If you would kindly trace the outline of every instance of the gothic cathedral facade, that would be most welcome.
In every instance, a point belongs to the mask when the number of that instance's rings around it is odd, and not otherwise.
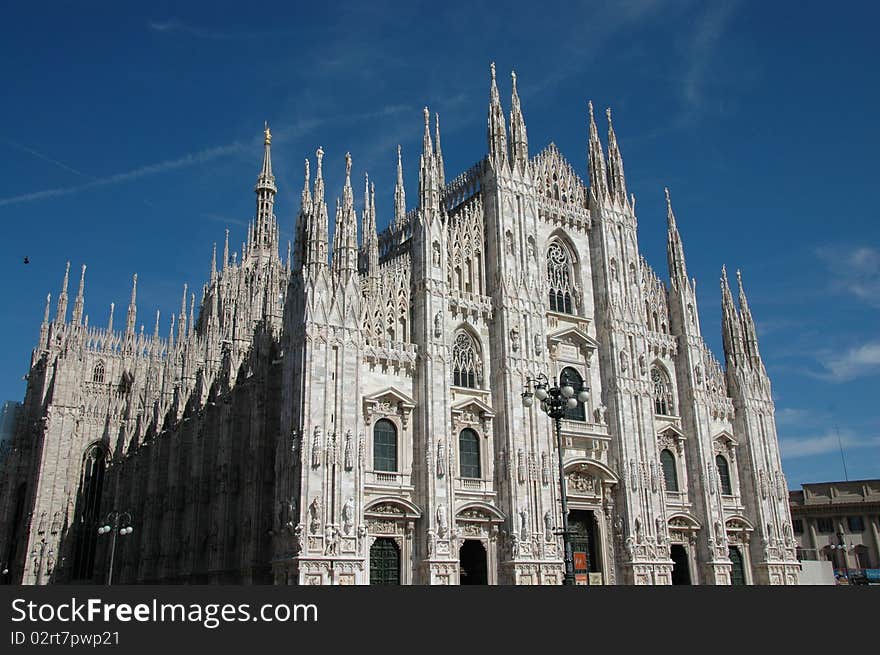
[[[293,247],[281,258],[268,127],[254,219],[239,253],[230,253],[228,237],[218,266],[216,247],[200,298],[186,290],[167,337],[137,328],[137,275],[123,328],[93,326],[84,312],[84,269],[68,319],[68,268],[53,318],[48,298],[13,447],[0,479],[0,553],[5,581],[38,584],[104,580],[111,565],[116,582],[286,584],[561,584],[563,573],[557,434],[547,414],[522,402],[524,386],[538,375],[590,391],[587,402],[567,411],[560,432],[576,577],[583,584],[797,584],[798,571],[770,387],[740,276],[738,308],[722,268],[722,330],[726,366],[722,367],[702,339],[695,281],[688,278],[683,245],[667,191],[669,285],[639,255],[635,198],[627,193],[622,156],[608,110],[608,141],[603,147],[590,104],[586,184],[553,144],[531,157],[514,74],[509,122],[503,112],[493,64],[488,117],[488,154],[473,167],[447,182],[437,121],[433,137],[427,108],[416,205],[407,210],[400,149],[393,217],[379,232],[374,187],[366,181],[362,211],[355,208],[349,155],[331,243],[320,148],[312,181],[308,159]],[[117,520],[135,528],[122,535],[109,565],[109,540],[97,527]]]

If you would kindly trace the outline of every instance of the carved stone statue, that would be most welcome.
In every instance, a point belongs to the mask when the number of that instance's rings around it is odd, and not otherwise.
[[[354,502],[353,498],[349,498],[344,505],[342,510],[343,530],[346,535],[350,534],[353,526],[354,516]]]
[[[439,535],[440,539],[446,538],[448,531],[448,523],[446,509],[445,505],[440,504],[437,509],[437,519]]]
[[[548,509],[544,515],[543,519],[544,523],[545,538],[548,542],[552,539],[553,533],[553,519],[552,514]]]
[[[321,520],[320,513],[321,515],[321,504],[319,499],[315,497],[309,507],[310,523],[309,525],[311,534],[318,534]]]
[[[434,531],[429,529],[427,532],[427,540],[426,544],[427,548],[427,554],[428,558],[433,557],[435,551],[436,541],[436,536]]]
[[[518,329],[515,327],[510,330],[510,338],[512,350],[516,353],[519,349],[520,341],[520,334]]]
[[[533,338],[535,355],[540,356],[543,352],[543,339],[541,334],[535,334]]]
[[[348,430],[345,435],[344,456],[344,467],[346,471],[351,471],[353,467],[353,455],[352,434],[350,430]]]
[[[338,548],[338,531],[336,527],[332,525],[328,525],[325,529],[324,555],[336,555]]]
[[[521,526],[520,532],[522,539],[526,541],[531,538],[530,525],[530,517],[528,509],[522,508],[519,513],[520,514]]]
[[[445,446],[442,438],[438,440],[437,451],[437,478],[443,478],[446,473],[446,459]]]
[[[434,337],[439,338],[442,334],[442,320],[443,316],[442,312],[438,311],[435,315],[434,320]]]
[[[594,416],[597,424],[604,425],[606,424],[607,407],[603,404],[597,407],[594,411]]]

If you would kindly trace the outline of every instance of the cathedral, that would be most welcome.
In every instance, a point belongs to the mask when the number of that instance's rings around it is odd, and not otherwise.
[[[667,284],[639,253],[634,195],[628,195],[620,146],[608,111],[604,145],[590,103],[584,177],[553,144],[531,155],[514,73],[507,117],[492,66],[488,109],[487,154],[452,180],[445,173],[438,121],[425,112],[417,199],[408,208],[399,147],[392,216],[377,218],[374,185],[365,180],[362,201],[355,199],[349,154],[331,242],[321,148],[305,164],[305,177],[292,247],[281,253],[268,125],[257,183],[255,215],[239,252],[214,248],[208,280],[200,290],[183,289],[179,313],[150,330],[139,324],[136,274],[126,313],[99,326],[85,314],[85,265],[69,312],[69,263],[54,308],[48,297],[9,456],[0,476],[0,555],[4,583],[105,583],[321,585],[382,584],[562,584],[564,574],[563,502],[565,498],[576,582],[585,585],[706,584],[797,584],[799,571],[777,438],[771,389],[740,274],[735,303],[726,271],[721,268],[723,367],[701,337],[695,280],[688,277],[683,243],[667,190]],[[527,400],[541,378],[579,392],[558,423]]]

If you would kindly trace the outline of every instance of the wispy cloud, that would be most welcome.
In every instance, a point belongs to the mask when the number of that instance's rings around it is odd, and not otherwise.
[[[831,276],[832,285],[834,290],[844,292],[862,300],[872,306],[880,307],[880,249],[868,246],[843,247],[839,246],[824,246],[816,249],[816,255],[826,266]]]
[[[834,382],[843,382],[869,375],[880,373],[880,341],[870,341],[850,348],[842,353],[829,352],[819,358],[825,370],[815,376]]]
[[[682,95],[686,110],[682,120],[693,119],[702,109],[705,102],[705,86],[713,57],[736,8],[737,2],[708,3],[706,10],[698,19],[690,40],[687,56],[688,64],[682,79]]]
[[[52,164],[64,170],[86,179],[95,179],[90,176],[65,163],[50,157],[28,146],[19,143],[10,139],[0,137],[0,141],[20,151],[24,152],[44,161]]]
[[[165,21],[149,21],[148,28],[152,31],[160,33],[179,33],[202,39],[217,40],[246,40],[277,36],[283,36],[293,34],[293,30],[227,32],[187,24],[173,18]]]
[[[822,435],[800,438],[786,438],[780,439],[780,447],[784,457],[790,459],[824,454],[839,451],[842,444],[843,450],[852,449],[874,448],[880,447],[880,437],[876,436],[870,437],[858,437],[849,432],[841,432],[838,441],[838,434],[832,431],[828,431]]]
[[[96,179],[83,184],[63,187],[57,187],[6,198],[0,200],[0,206],[5,206],[77,193],[86,190],[128,182],[149,176],[204,163],[245,150],[245,145],[239,141],[231,144],[205,149],[195,153],[191,153],[178,158],[144,166],[131,170]]]

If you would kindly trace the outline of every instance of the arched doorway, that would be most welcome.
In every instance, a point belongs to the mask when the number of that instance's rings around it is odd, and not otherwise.
[[[691,581],[687,551],[683,545],[679,544],[673,544],[670,549],[670,556],[673,561],[672,582],[673,585],[690,585]]]
[[[400,585],[400,551],[394,539],[388,538],[376,538],[370,549],[370,585]]]
[[[460,585],[488,585],[487,570],[487,552],[481,540],[466,539],[460,548]]]
[[[731,585],[736,586],[742,586],[746,585],[744,562],[742,554],[737,546],[731,546],[729,549],[729,557],[732,563],[731,580]]]
[[[569,528],[572,533],[571,543],[575,577],[578,584],[588,584],[589,573],[597,573],[601,571],[599,558],[600,550],[595,518],[593,510],[572,510],[569,514]]]

